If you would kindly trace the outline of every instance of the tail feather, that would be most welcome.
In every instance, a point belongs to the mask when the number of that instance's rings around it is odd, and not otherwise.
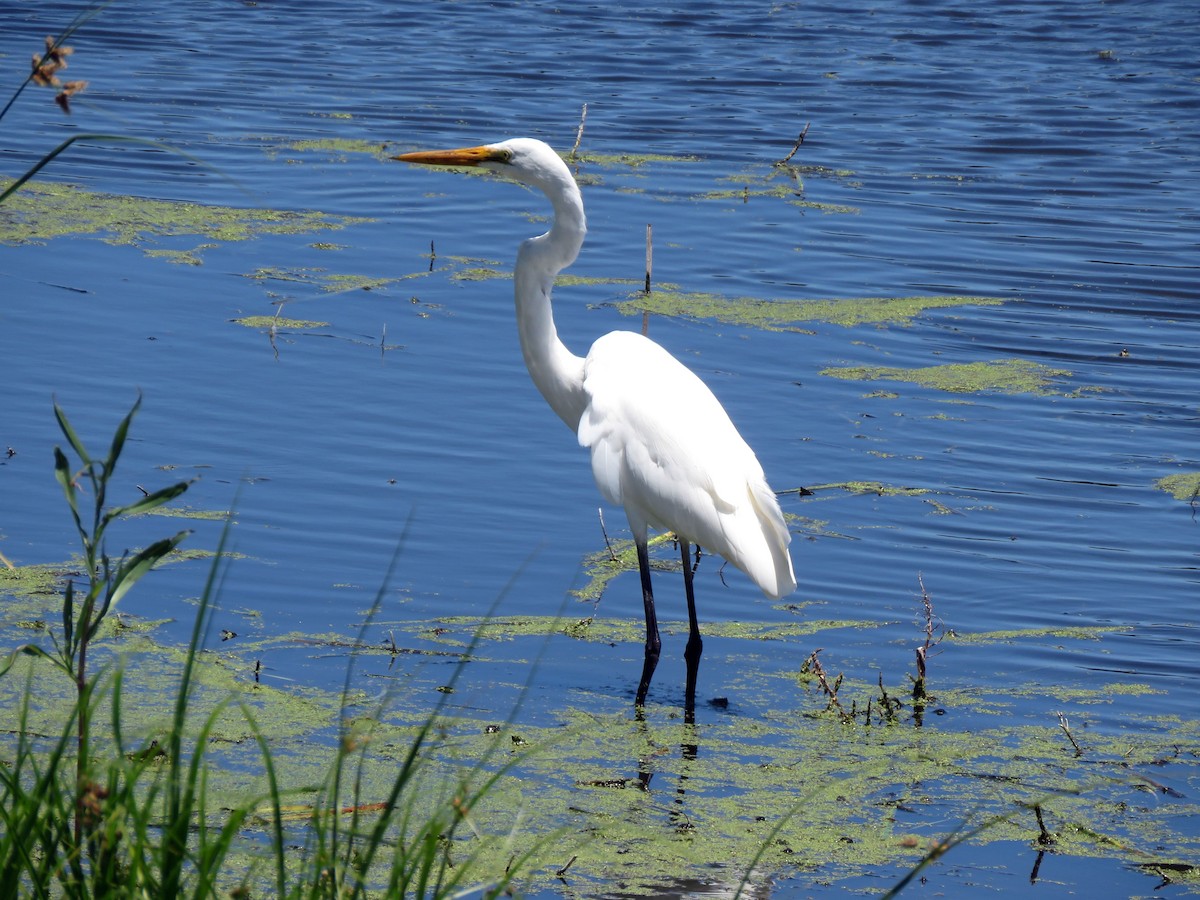
[[[746,569],[747,573],[766,595],[774,599],[780,599],[795,590],[797,584],[788,548],[791,538],[777,499],[766,482],[762,480],[748,485],[751,507],[761,528],[762,540],[759,552],[755,554],[754,564]]]

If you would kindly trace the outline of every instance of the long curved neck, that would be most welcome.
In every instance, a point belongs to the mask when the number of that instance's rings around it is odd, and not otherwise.
[[[558,336],[553,317],[551,297],[555,276],[576,259],[586,233],[586,223],[580,191],[564,165],[563,177],[545,190],[554,207],[554,222],[548,233],[526,240],[519,248],[514,274],[516,312],[522,352],[532,380],[553,410],[573,431],[577,430],[587,400],[583,388],[583,359],[571,353]]]

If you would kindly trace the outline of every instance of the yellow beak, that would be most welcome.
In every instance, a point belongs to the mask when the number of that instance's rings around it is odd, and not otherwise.
[[[507,158],[504,151],[487,146],[472,147],[433,151],[420,151],[405,153],[390,158],[411,163],[446,166],[476,166],[489,161],[503,161]]]

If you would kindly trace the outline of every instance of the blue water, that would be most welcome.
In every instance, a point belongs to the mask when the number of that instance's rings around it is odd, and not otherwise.
[[[589,614],[566,595],[581,583],[580,558],[603,545],[586,457],[530,385],[517,346],[508,281],[454,281],[449,268],[370,291],[324,294],[315,284],[246,278],[267,267],[401,278],[460,255],[508,269],[518,239],[541,229],[542,198],[503,183],[415,169],[363,154],[297,151],[295,140],[362,139],[402,150],[466,145],[521,134],[570,148],[586,102],[585,153],[690,156],[633,168],[582,164],[591,233],[573,275],[641,280],[646,223],[655,227],[654,278],[696,291],[779,299],[950,294],[1004,297],[1004,306],[960,306],[896,324],[773,332],[701,320],[653,318],[649,333],[706,378],[760,457],[776,490],[855,480],[929,489],[952,513],[938,516],[923,497],[784,496],[785,511],[825,522],[820,531],[799,525],[792,549],[806,615],[884,623],[884,629],[821,637],[825,655],[863,673],[909,668],[920,574],[946,626],[959,631],[1102,626],[1113,629],[1093,644],[1064,650],[1055,638],[960,649],[947,643],[935,665],[957,684],[1059,683],[1086,687],[1115,672],[1163,693],[1086,709],[1090,728],[1119,728],[1133,710],[1193,718],[1200,654],[1196,510],[1153,486],[1163,476],[1200,469],[1198,397],[1200,198],[1200,6],[1181,2],[793,4],[697,3],[646,10],[633,5],[428,3],[178,4],[146,11],[116,3],[77,35],[70,75],[91,82],[67,119],[44,91],[28,91],[0,125],[0,171],[12,176],[70,134],[112,131],[161,141],[186,153],[86,143],[56,160],[43,177],[98,191],[209,204],[313,210],[373,220],[341,231],[211,244],[200,266],[172,265],[141,250],[197,248],[203,235],[114,246],[90,236],[0,248],[0,358],[5,373],[0,458],[0,552],[17,564],[63,560],[74,540],[50,467],[54,397],[98,447],[140,390],[145,400],[122,471],[129,489],[196,476],[186,500],[197,509],[236,509],[235,549],[244,554],[223,588],[227,605],[265,611],[255,630],[353,633],[406,534],[388,599],[392,619],[484,613],[506,585],[507,612]],[[923,366],[1014,357],[1068,371],[1055,395],[958,395],[896,382],[860,383],[821,376],[830,365]],[[641,649],[572,644],[551,648],[535,682],[529,715],[552,717],[561,696],[630,698]],[[44,34],[58,31],[77,5],[0,2],[0,84],[16,86]],[[630,289],[607,283],[558,291],[559,333],[578,353],[605,330],[640,326],[612,308]],[[793,621],[733,572],[723,585],[711,559],[697,575],[702,620]],[[767,175],[811,122],[794,164],[829,169],[803,175],[803,200],[855,208],[832,214],[767,197],[696,199]],[[728,693],[743,655],[793,670],[814,647],[807,641],[774,652],[709,640],[700,692]],[[157,573],[161,591],[130,594],[128,611],[158,617],[165,596],[195,594],[198,575],[180,568]],[[240,315],[273,315],[281,298],[285,317],[329,322],[314,333],[265,334],[229,322]],[[682,638],[669,636],[652,701],[679,703]],[[636,576],[623,576],[603,597],[600,616],[639,617]],[[341,672],[282,654],[272,665],[276,678],[318,682]],[[661,616],[681,617],[674,581],[661,578]],[[161,519],[133,527],[130,544],[164,531]],[[213,547],[218,527],[199,524],[196,542]],[[619,510],[605,510],[613,537],[625,527]],[[749,712],[767,700],[733,696]]]

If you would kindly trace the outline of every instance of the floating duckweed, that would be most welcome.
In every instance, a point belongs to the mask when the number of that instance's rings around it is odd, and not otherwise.
[[[623,572],[638,571],[636,548],[632,539],[613,541],[604,549],[585,556],[582,565],[587,581],[583,587],[572,591],[573,595],[582,600],[598,600],[603,594],[609,582]],[[659,534],[649,538],[648,545],[651,549],[674,540],[673,535]],[[651,567],[662,570],[672,570],[678,567],[678,561],[667,561],[651,558]]]
[[[322,290],[329,293],[340,293],[355,290],[372,290],[386,286],[398,279],[387,277],[375,277],[363,275],[343,274],[330,274],[325,277],[326,284],[322,285]]]
[[[326,270],[319,268],[293,268],[271,267],[261,267],[243,276],[255,280],[264,281],[268,280],[307,283],[319,278]]]
[[[1171,494],[1175,499],[1187,502],[1195,502],[1200,496],[1200,472],[1189,472],[1172,475],[1159,479],[1156,483],[1156,487]]]
[[[337,294],[355,290],[372,290],[385,287],[398,281],[427,276],[429,272],[419,272],[393,277],[383,277],[357,274],[331,273],[322,268],[302,267],[287,268],[277,267],[261,267],[245,277],[260,281],[276,281],[314,285],[325,293]]]
[[[915,488],[887,485],[881,482],[871,481],[849,481],[811,486],[807,489],[813,492],[831,489],[841,489],[854,494],[873,494],[879,496],[920,496],[930,493],[930,489],[922,488]]]
[[[98,236],[110,243],[142,246],[159,238],[186,235],[202,235],[216,241],[229,242],[248,240],[267,234],[302,234],[339,229],[373,220],[360,217],[334,216],[319,212],[224,207],[86,191],[77,185],[41,182],[26,184],[4,204],[5,215],[0,218],[0,243],[16,244],[40,242],[63,236]],[[156,253],[175,262],[192,262],[186,256],[206,247],[186,252]]]
[[[805,300],[776,300],[757,298],[734,298],[712,293],[657,290],[650,293],[637,292],[616,305],[625,315],[639,315],[645,312],[663,315],[702,318],[775,330],[801,323],[823,322],[847,327],[875,323],[907,324],[915,317],[929,310],[952,307],[1001,305],[1004,301],[995,297],[943,296],[927,296],[892,298],[852,298]]]
[[[24,566],[0,567],[0,596],[9,597],[31,597],[57,594],[57,583],[64,570],[64,565],[33,564]]]
[[[1020,359],[1002,359],[964,364],[950,364],[928,367],[906,368],[875,366],[825,368],[820,374],[841,379],[869,381],[878,380],[902,381],[953,393],[976,393],[990,391],[1011,394],[1023,393],[1042,394],[1056,393],[1050,388],[1054,379],[1072,375],[1070,371],[1052,368],[1032,361]]]
[[[578,153],[574,155],[566,154],[561,154],[568,163],[583,162],[606,168],[615,168],[620,167],[636,169],[651,163],[685,163],[698,162],[700,157],[687,155],[649,154],[635,154],[631,153],[619,154]]]
[[[163,249],[159,250],[147,249],[143,251],[147,257],[163,259],[174,264],[198,266],[204,264],[200,255],[201,251],[216,248],[218,244],[206,243],[189,250],[169,250]]]
[[[631,278],[595,276],[587,276],[560,274],[555,278],[555,285],[559,287],[570,286],[622,285],[635,285],[643,283],[637,279]]]
[[[343,158],[348,154],[367,154],[382,159],[388,156],[386,145],[379,142],[351,139],[328,138],[324,139],[299,140],[291,142],[286,145],[289,149],[300,152],[319,152],[333,155]]]
[[[696,726],[674,714],[675,700],[649,704],[643,715],[631,716],[624,697],[598,702],[587,685],[554,689],[553,706],[530,721],[509,722],[489,703],[497,682],[483,673],[456,681],[452,704],[433,711],[429,698],[449,689],[447,667],[415,665],[385,676],[396,681],[396,703],[376,709],[372,693],[329,691],[278,687],[253,681],[254,661],[282,648],[378,654],[337,633],[234,642],[195,657],[188,726],[207,731],[205,803],[237,809],[246,797],[268,794],[258,737],[269,734],[278,791],[290,799],[282,815],[306,822],[334,755],[327,737],[352,709],[355,743],[366,749],[355,770],[356,792],[369,804],[387,795],[418,733],[430,751],[407,789],[414,810],[423,809],[473,779],[489,786],[470,806],[470,828],[446,839],[446,852],[471,861],[473,874],[502,873],[511,864],[516,840],[528,848],[520,888],[529,894],[550,892],[568,859],[574,895],[597,895],[618,882],[631,897],[665,881],[711,876],[719,859],[734,882],[745,874],[812,877],[837,891],[916,865],[933,834],[944,840],[948,821],[980,826],[975,843],[1022,842],[1036,836],[1035,803],[1058,853],[1162,866],[1188,857],[1195,839],[1188,825],[1200,811],[1194,800],[1162,787],[1195,780],[1197,721],[1134,715],[1111,727],[1086,730],[1083,758],[1075,758],[1060,728],[1043,716],[1005,720],[1015,705],[1048,698],[1070,711],[1156,693],[1154,686],[1120,679],[1091,688],[1016,680],[985,696],[976,684],[936,683],[936,705],[952,713],[943,724],[909,728],[908,685],[865,668],[838,680],[840,697],[860,711],[852,724],[841,721],[800,665],[811,644],[796,639],[813,630],[886,624],[815,621],[763,628],[741,623],[705,624],[713,637],[775,641],[739,648],[741,674],[728,684],[730,714],[708,715]],[[525,657],[525,647],[544,640],[586,639],[589,653],[604,653],[604,641],[641,641],[637,621],[524,616],[490,620],[469,616],[388,624],[401,645],[431,636],[462,647],[476,635]],[[131,620],[100,637],[97,653],[122,652],[124,693],[122,728],[132,739],[159,733],[170,719],[183,653],[155,642],[145,633],[157,624]],[[0,686],[0,704],[17,709],[28,677],[37,678],[38,693],[26,710],[27,731],[61,734],[70,704],[57,702],[74,688],[41,660],[22,658]],[[39,610],[31,603],[3,604],[4,622],[23,639],[45,629],[53,602],[41,597]],[[1095,639],[1101,630],[1087,628],[981,633],[979,640]],[[896,724],[863,724],[863,714],[883,691],[906,704]],[[754,654],[775,654],[795,652],[796,666],[777,672],[755,665]],[[97,724],[111,720],[106,695],[97,694]],[[663,623],[668,633],[687,630],[682,621]],[[464,673],[485,663],[477,654]]]
[[[1105,635],[1119,630],[1119,626],[1072,626],[1068,627],[1050,627],[992,631],[988,632],[956,632],[953,640],[964,643],[1011,643],[1024,639],[1031,639],[1047,637],[1076,640],[1099,640]]]
[[[266,329],[308,330],[317,328],[330,327],[329,322],[291,319],[273,316],[258,315],[242,317],[229,320],[235,323],[249,328]]]
[[[512,278],[511,273],[494,268],[484,267],[463,268],[450,275],[451,281],[479,281]]]
[[[223,521],[229,517],[228,511],[214,510],[203,510],[184,507],[160,506],[140,514],[142,515],[212,521]]]

